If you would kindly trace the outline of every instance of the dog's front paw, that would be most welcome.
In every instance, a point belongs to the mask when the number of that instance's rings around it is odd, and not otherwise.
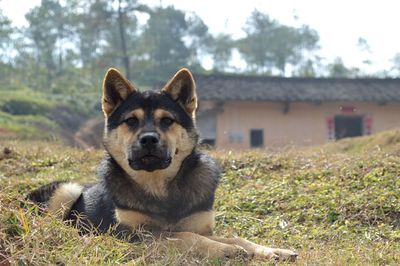
[[[292,251],[287,249],[271,248],[264,247],[261,249],[257,249],[255,253],[255,256],[259,258],[280,260],[289,261],[293,262],[296,261],[298,254]]]
[[[220,252],[218,255],[218,257],[223,258],[246,258],[250,257],[249,253],[243,248],[239,246],[235,245],[223,244],[224,246],[220,251]]]

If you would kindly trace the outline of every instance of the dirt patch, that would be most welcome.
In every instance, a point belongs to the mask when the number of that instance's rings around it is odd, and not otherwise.
[[[66,106],[61,106],[56,108],[53,113],[49,115],[49,119],[55,121],[59,126],[61,130],[60,131],[61,138],[63,139],[64,143],[70,146],[76,146],[75,137],[75,133],[80,130],[80,126],[84,124],[87,118],[88,117]]]
[[[16,133],[15,132],[8,129],[2,128],[0,128],[0,138],[11,138],[16,136]]]
[[[74,141],[76,146],[87,149],[88,148],[101,148],[102,146],[102,142],[104,127],[104,118],[99,116],[88,120],[84,123],[82,125],[79,129],[74,135]]]

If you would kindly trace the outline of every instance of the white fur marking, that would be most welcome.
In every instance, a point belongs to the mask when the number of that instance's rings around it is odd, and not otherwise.
[[[76,183],[64,183],[59,186],[55,191],[48,204],[48,208],[49,212],[56,215],[61,218],[65,218],[65,217],[70,210],[72,206],[79,197],[83,191],[83,187]]]

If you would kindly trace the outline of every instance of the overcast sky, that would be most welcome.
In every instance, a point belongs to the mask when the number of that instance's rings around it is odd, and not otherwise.
[[[283,24],[298,26],[306,24],[318,31],[320,38],[320,44],[321,48],[318,54],[325,58],[327,62],[338,56],[342,57],[346,65],[365,68],[362,61],[366,59],[372,60],[373,65],[366,71],[389,70],[391,64],[390,60],[396,53],[400,53],[400,36],[399,32],[400,20],[400,0],[285,0],[195,0],[150,0],[141,2],[151,5],[172,5],[182,10],[194,12],[202,18],[212,33],[224,32],[231,33],[234,38],[243,36],[242,28],[254,8],[266,13]],[[5,15],[12,19],[15,25],[21,25],[25,23],[24,14],[33,6],[38,4],[41,0],[0,0],[0,5]],[[360,37],[366,39],[370,47],[370,52],[366,51],[362,52],[358,49],[357,42]]]

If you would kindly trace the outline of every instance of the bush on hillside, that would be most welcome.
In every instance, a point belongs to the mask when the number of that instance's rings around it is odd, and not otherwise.
[[[18,90],[14,91],[10,90],[0,91],[0,111],[14,115],[44,115],[50,111],[54,106],[55,104],[41,95],[31,92],[27,90]]]

